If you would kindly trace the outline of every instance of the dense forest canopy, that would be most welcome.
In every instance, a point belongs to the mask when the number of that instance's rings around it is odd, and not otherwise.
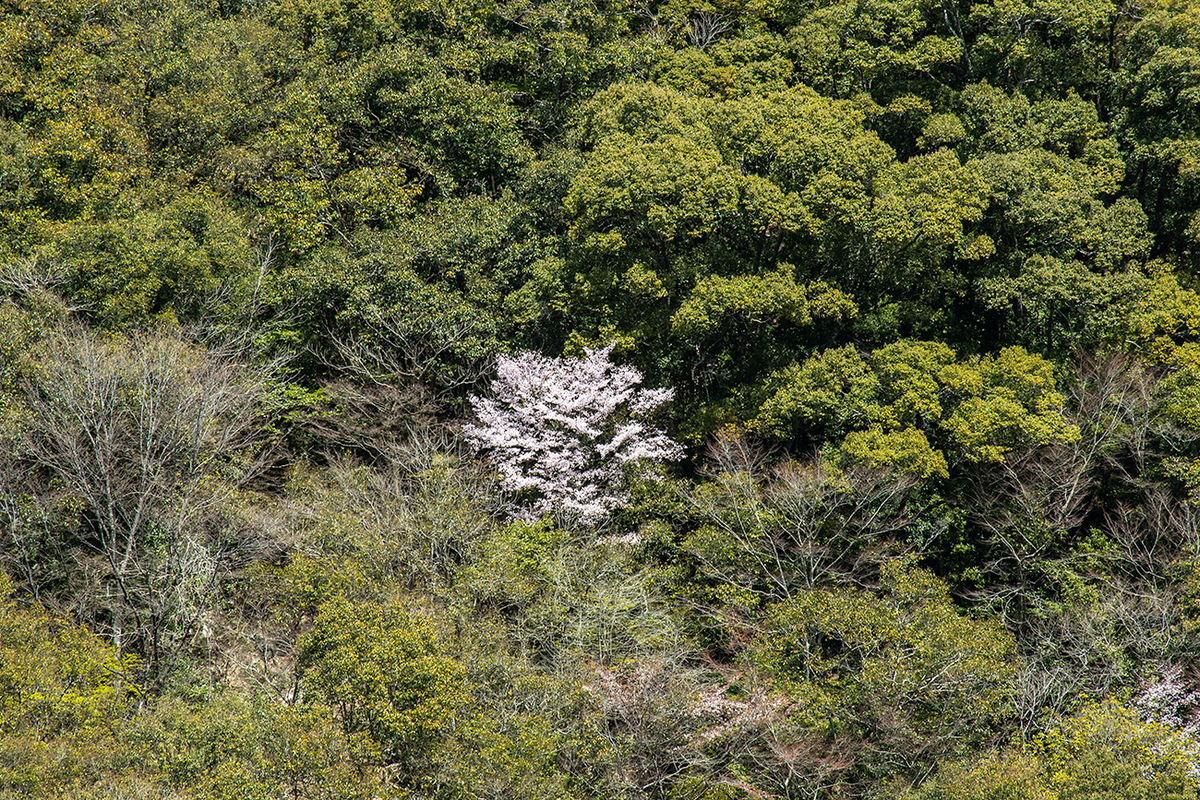
[[[880,800],[1198,798],[1200,778],[1200,2],[1169,0],[7,0],[0,20],[0,798],[591,798]]]

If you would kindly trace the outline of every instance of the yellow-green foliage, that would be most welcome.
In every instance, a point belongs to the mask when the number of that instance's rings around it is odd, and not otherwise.
[[[855,588],[815,589],[801,593],[770,608],[763,633],[751,647],[749,659],[769,672],[782,687],[803,701],[799,712],[809,726],[832,733],[851,731],[869,737],[887,729],[891,747],[913,746],[916,740],[947,755],[987,739],[993,724],[1005,718],[1016,668],[1014,639],[996,623],[971,619],[954,608],[945,584],[929,573],[900,560],[885,565],[883,591],[878,595]]]
[[[428,587],[432,589],[447,586],[461,563],[473,561],[480,542],[493,526],[481,507],[471,472],[449,456],[434,454],[404,465],[394,464],[378,469],[341,461],[322,473],[302,463],[292,470],[287,488],[290,500],[285,509],[290,527],[295,531],[296,556],[280,572],[281,584],[303,600],[306,613],[314,613],[317,605],[341,591],[359,597],[388,595],[398,588]]]
[[[256,198],[265,206],[269,226],[296,254],[310,251],[340,227],[357,219],[361,223],[394,223],[411,213],[413,201],[422,189],[407,180],[406,173],[395,157],[376,147],[360,155],[361,167],[351,165],[351,155],[338,145],[338,127],[321,107],[323,98],[312,86],[294,88],[280,104],[281,121],[262,135],[258,144],[269,154],[261,174],[252,186]]]
[[[1143,271],[1133,271],[1123,276],[1111,292],[1111,298],[1102,312],[1103,317],[1110,319],[1109,337],[1142,354],[1153,362],[1172,364],[1181,358],[1186,360],[1188,355],[1176,352],[1180,342],[1184,342],[1184,347],[1200,333],[1200,297],[1195,290],[1185,287],[1167,263],[1153,262]]]
[[[671,319],[671,328],[676,334],[687,337],[697,337],[711,333],[739,318],[756,322],[788,323],[801,326],[811,324],[814,318],[843,319],[853,317],[857,309],[849,296],[819,281],[806,287],[796,284],[791,265],[784,265],[781,269],[763,276],[745,275],[729,278],[711,275],[699,281]]]
[[[0,394],[16,389],[22,379],[30,375],[35,366],[34,349],[36,344],[48,331],[61,325],[66,319],[67,311],[62,301],[51,293],[42,289],[37,289],[27,293],[19,305],[11,300],[0,300]],[[26,265],[33,271],[37,268],[33,265]]]
[[[1041,764],[1036,758],[1025,752],[1016,751],[989,755],[974,761],[947,765],[937,777],[923,786],[920,792],[901,796],[906,800],[1025,800],[1066,800],[1052,793],[1046,786],[1041,773]]]
[[[1171,355],[1171,371],[1158,387],[1163,394],[1161,411],[1172,421],[1191,431],[1200,431],[1200,344],[1189,343],[1173,348]]]
[[[483,544],[481,559],[463,571],[460,590],[479,612],[493,612],[507,623],[509,636],[516,648],[541,664],[563,667],[585,660],[605,665],[654,653],[677,644],[680,631],[666,608],[654,594],[651,575],[630,560],[627,546],[615,543],[571,541],[567,535],[546,523],[518,524],[499,529]]]
[[[122,656],[88,631],[44,612],[23,610],[7,597],[11,590],[7,577],[0,575],[0,691],[4,704],[2,727],[5,732],[34,731],[46,737],[92,725],[103,725],[126,713],[134,690],[127,680],[135,658],[129,655]]]
[[[893,467],[904,472],[923,477],[934,475],[948,476],[948,465],[943,452],[934,449],[925,433],[915,428],[906,428],[898,430],[886,430],[880,425],[875,425],[865,430],[849,432],[843,441],[839,451],[852,462],[878,466]]]
[[[484,542],[480,559],[466,569],[463,577],[466,590],[476,604],[515,614],[533,604],[552,582],[550,569],[556,552],[567,536],[548,521],[535,523],[514,523],[497,530]]]
[[[133,656],[122,656],[85,629],[42,611],[21,609],[8,598],[11,588],[8,577],[0,572],[0,795],[9,790],[51,797],[57,789],[86,783],[110,765],[116,750],[116,731],[131,708],[135,690],[127,675],[134,669]]]
[[[306,693],[337,708],[343,726],[366,763],[398,764],[407,771],[415,770],[454,726],[460,709],[467,701],[463,667],[456,660],[440,654],[432,624],[422,616],[411,614],[398,606],[369,603],[352,604],[343,598],[336,598],[323,605],[312,630],[300,642],[300,659]]]
[[[970,461],[1000,461],[1012,447],[1074,440],[1080,433],[1062,416],[1065,398],[1057,389],[1053,364],[1018,347],[1005,348],[996,355],[958,359],[949,347],[941,343],[901,341],[864,355],[851,346],[830,350],[780,371],[767,384],[769,394],[751,423],[754,429],[768,435],[785,436],[798,431],[822,432],[841,444],[843,455],[853,461],[895,466],[923,477],[948,474],[946,452]]]
[[[563,760],[584,755],[580,735],[591,721],[581,701],[578,680],[564,674],[554,675],[534,668],[527,660],[506,653],[502,639],[487,640],[493,635],[502,635],[485,623],[479,623],[467,634],[475,640],[462,658],[470,673],[472,701],[461,711],[462,722],[437,755],[437,769],[442,783],[465,796],[501,796],[509,798],[560,800],[572,796],[565,787],[566,776],[559,768]]]
[[[1192,341],[1177,345],[1171,338],[1163,337],[1151,345],[1152,358],[1163,361],[1165,375],[1153,385],[1155,406],[1159,423],[1176,428],[1188,439],[1200,431],[1200,345]],[[1162,460],[1164,472],[1182,483],[1190,493],[1193,502],[1200,498],[1200,460],[1191,448],[1180,448],[1169,457]],[[1132,365],[1131,370],[1149,369],[1140,365]]]
[[[1143,721],[1135,711],[1112,700],[1086,706],[1076,715],[1040,737],[1034,748],[1052,789],[1060,798],[1085,797],[1107,791],[1116,792],[1115,797],[1179,800],[1197,797],[1197,784],[1194,770],[1200,755],[1200,746],[1192,739],[1160,723]]]
[[[251,699],[231,691],[207,697],[203,703],[196,705],[169,698],[160,700],[156,707],[130,725],[125,735],[129,747],[139,754],[144,774],[158,785],[210,800],[275,800],[281,793],[316,800],[354,800],[378,797],[378,775],[352,760],[348,741],[332,709],[322,704],[286,703],[279,700]]]
[[[984,756],[977,760],[947,766],[940,775],[911,797],[926,800],[1194,800],[1198,795],[1195,770],[1200,750],[1195,740],[1161,724],[1142,720],[1133,709],[1110,700],[1088,705],[1026,747]]]

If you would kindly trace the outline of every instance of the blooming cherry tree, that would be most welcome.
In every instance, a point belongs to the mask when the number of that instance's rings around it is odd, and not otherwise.
[[[673,397],[673,390],[639,388],[643,375],[634,368],[611,363],[612,346],[587,350],[584,359],[549,358],[528,351],[510,358],[501,355],[490,399],[472,395],[471,402],[479,422],[465,427],[468,440],[495,462],[505,488],[532,501],[518,516],[532,518],[554,512],[586,525],[598,525],[629,501],[625,478],[627,464],[643,465],[680,457],[683,449],[660,430],[641,418]]]

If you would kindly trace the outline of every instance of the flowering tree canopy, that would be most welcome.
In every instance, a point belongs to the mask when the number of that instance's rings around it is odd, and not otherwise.
[[[673,390],[638,388],[643,376],[637,369],[610,362],[611,346],[587,350],[584,359],[549,358],[530,352],[500,358],[491,398],[470,398],[479,423],[465,428],[469,441],[495,461],[506,489],[532,499],[532,505],[517,515],[533,518],[553,511],[586,525],[597,525],[629,500],[625,482],[625,466],[678,458],[683,452],[678,444],[641,418],[673,397]]]

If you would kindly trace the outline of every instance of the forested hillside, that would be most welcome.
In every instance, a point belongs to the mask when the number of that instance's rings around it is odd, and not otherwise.
[[[707,800],[1197,800],[1200,774],[1200,3],[1196,0],[9,0],[0,3],[0,798],[287,800],[529,798]]]

